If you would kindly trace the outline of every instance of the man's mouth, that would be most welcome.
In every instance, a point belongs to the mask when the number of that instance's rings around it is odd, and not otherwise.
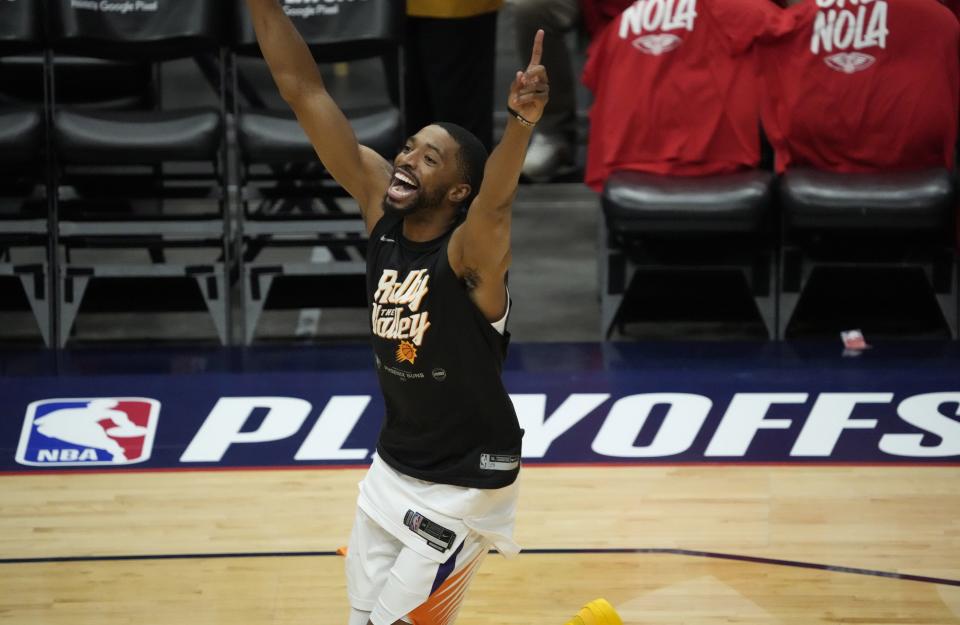
[[[415,178],[410,174],[401,170],[396,170],[387,192],[388,197],[395,202],[404,202],[415,194],[419,190],[419,185]]]

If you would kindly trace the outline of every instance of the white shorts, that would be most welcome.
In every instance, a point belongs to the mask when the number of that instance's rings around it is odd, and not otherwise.
[[[448,625],[454,622],[471,580],[488,551],[490,543],[479,534],[471,531],[447,559],[441,563],[425,557],[389,533],[358,507],[346,558],[347,589],[351,608],[370,613],[370,619],[374,625],[391,625],[401,619],[415,625]]]
[[[491,546],[509,558],[521,551],[512,538],[518,492],[518,483],[499,489],[479,489],[427,482],[399,473],[377,456],[360,484],[357,513],[348,548],[346,567],[349,599],[354,611],[369,612],[373,625],[393,625],[397,620],[405,619],[416,625],[448,625],[453,622],[472,577]],[[363,615],[350,615],[359,622]]]

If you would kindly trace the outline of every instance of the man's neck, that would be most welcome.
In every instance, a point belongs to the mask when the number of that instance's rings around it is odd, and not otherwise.
[[[425,215],[413,215],[405,216],[403,220],[403,237],[409,241],[416,242],[424,242],[433,240],[447,233],[454,225],[456,221],[455,213],[440,211]]]

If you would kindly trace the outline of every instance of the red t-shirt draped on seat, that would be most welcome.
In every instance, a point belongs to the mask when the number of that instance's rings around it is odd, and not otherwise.
[[[587,160],[586,183],[599,192],[611,171],[628,170],[667,175],[694,176],[728,173],[757,166],[760,158],[758,81],[750,49],[756,39],[790,30],[784,11],[768,0],[641,0],[631,5],[599,34],[590,49],[582,80],[596,97],[590,113],[591,125]]]
[[[592,37],[599,33],[607,24],[618,16],[628,6],[633,3],[633,0],[580,0],[580,5],[584,23],[588,33]]]
[[[781,172],[792,166],[807,166],[834,172],[861,172],[945,167],[952,170],[957,139],[958,101],[960,97],[960,25],[950,10],[935,0],[805,0],[784,12],[797,17],[793,31],[774,41],[763,41],[756,50],[763,83],[763,125],[775,149],[777,170]]]

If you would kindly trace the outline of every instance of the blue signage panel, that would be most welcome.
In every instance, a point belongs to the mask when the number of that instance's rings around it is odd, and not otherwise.
[[[848,358],[831,347],[788,347],[769,344],[743,345],[544,344],[514,347],[504,377],[525,433],[523,454],[525,463],[923,463],[960,464],[960,351],[952,344],[930,343],[879,348]],[[0,355],[0,471],[97,470],[357,465],[368,464],[374,451],[383,410],[369,347],[363,345],[334,348],[273,348],[239,351],[82,352],[51,360],[49,355]],[[445,378],[437,375],[416,383],[426,392]]]

